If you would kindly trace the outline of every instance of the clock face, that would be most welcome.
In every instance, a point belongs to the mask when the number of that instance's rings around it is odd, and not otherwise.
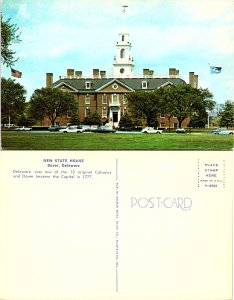
[[[112,85],[112,88],[116,90],[117,88],[118,90],[118,85],[119,84],[115,83]]]
[[[122,74],[125,72],[124,68],[121,68],[120,71],[121,75]]]

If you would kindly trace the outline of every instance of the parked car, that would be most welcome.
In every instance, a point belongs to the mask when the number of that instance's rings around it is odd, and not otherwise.
[[[127,127],[121,126],[123,127],[119,127],[118,130],[119,131],[130,131],[133,129],[131,127]]]
[[[79,128],[84,129],[84,131],[88,132],[91,131],[91,126],[89,125],[79,125]]]
[[[60,129],[64,129],[68,126],[66,126],[52,125],[47,129],[50,131],[59,131]]]
[[[230,133],[230,135],[234,133],[234,131],[233,130],[229,130],[225,128],[218,128],[216,129],[211,131],[212,134],[218,134],[229,135]]]
[[[19,127],[14,130],[18,131],[30,131],[33,129],[28,127],[22,126],[24,127]]]
[[[176,133],[185,133],[186,132],[184,128],[177,128],[176,131]]]
[[[162,134],[163,130],[158,129],[154,129],[154,127],[146,127],[140,131],[143,133],[150,134]]]
[[[90,127],[90,131],[93,132],[94,132],[98,129],[99,125],[91,125]]]
[[[104,125],[106,126],[101,125],[103,126],[99,126],[94,132],[101,133],[112,133],[116,132],[115,128],[114,130],[112,126]]]
[[[81,133],[85,131],[85,129],[78,127],[80,126],[74,125],[70,125],[72,126],[67,126],[66,128],[58,130],[60,131],[58,132],[69,133]]]

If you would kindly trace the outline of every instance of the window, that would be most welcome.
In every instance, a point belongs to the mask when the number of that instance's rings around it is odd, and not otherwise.
[[[125,49],[121,49],[120,52],[120,58],[125,58]]]
[[[107,104],[107,95],[105,93],[102,97],[102,102],[103,104]]]
[[[165,114],[160,114],[160,118],[165,118]]]
[[[128,100],[127,102],[127,96],[125,94],[123,97],[123,104],[127,104]]]
[[[90,95],[88,93],[85,97],[85,104],[90,104]]]
[[[165,127],[165,123],[160,123],[160,127],[163,128]]]
[[[122,41],[124,41],[124,35],[122,35]]]
[[[115,95],[112,95],[112,104],[114,104],[118,105],[119,103],[119,98],[117,94],[113,94]]]
[[[85,117],[90,115],[90,108],[88,107],[86,107],[85,113]]]
[[[123,74],[125,70],[123,69],[125,68],[121,68],[120,71],[121,74]]]
[[[112,85],[112,88],[116,90],[117,88],[118,90],[118,85],[119,84],[115,83]]]
[[[71,110],[68,110],[67,113],[67,118],[71,118]]]
[[[147,89],[148,85],[148,82],[146,81],[142,81],[142,89]]]
[[[92,82],[88,81],[84,84],[86,84],[86,89],[91,89],[91,83]]]
[[[178,123],[175,123],[173,124],[175,129],[176,128],[178,127]]]
[[[102,112],[102,117],[105,118],[107,117],[107,111],[106,107],[103,107]]]

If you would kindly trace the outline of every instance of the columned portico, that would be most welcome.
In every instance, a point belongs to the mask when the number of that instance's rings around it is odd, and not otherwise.
[[[121,107],[119,98],[119,94],[115,93],[111,95],[111,102],[109,104],[109,119],[111,123],[112,121],[112,125],[117,126],[120,120],[121,116]]]
[[[109,111],[109,124],[113,126],[117,127],[121,117],[121,110],[120,106],[111,106],[110,104]]]

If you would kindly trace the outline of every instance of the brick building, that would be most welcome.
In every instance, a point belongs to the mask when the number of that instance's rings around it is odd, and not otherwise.
[[[167,76],[159,77],[155,76],[153,70],[147,69],[143,69],[142,75],[139,77],[134,76],[134,61],[131,52],[131,43],[129,38],[129,34],[126,29],[122,29],[119,34],[119,38],[116,44],[116,53],[113,64],[113,76],[107,76],[106,71],[97,69],[93,69],[93,75],[88,77],[84,76],[80,70],[68,69],[66,76],[60,76],[58,80],[53,83],[53,73],[46,73],[46,87],[58,88],[66,92],[71,92],[74,96],[78,104],[77,111],[82,122],[87,115],[96,111],[102,118],[102,122],[107,122],[111,125],[117,127],[122,115],[126,113],[129,109],[126,96],[129,92],[142,90],[145,91],[152,91],[161,87],[166,87],[172,85],[187,84],[179,75],[179,71],[174,68],[170,68]],[[167,116],[161,115],[158,118],[159,126],[175,128],[179,125],[176,118],[172,117],[169,122]],[[195,75],[194,72],[189,72],[189,84],[196,88],[198,87],[198,75]],[[59,125],[69,124],[71,115],[65,116],[58,116],[55,123]],[[46,126],[51,125],[49,120],[45,119],[42,124]],[[188,119],[183,122],[184,127],[188,123]]]

